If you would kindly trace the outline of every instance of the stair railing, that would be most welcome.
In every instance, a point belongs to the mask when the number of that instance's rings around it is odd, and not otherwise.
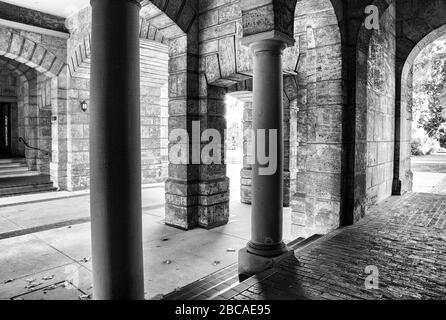
[[[26,140],[22,137],[19,137],[18,141],[24,144],[26,148],[39,151],[44,153],[46,157],[47,156],[50,157],[52,152],[44,150],[34,147],[30,146]]]

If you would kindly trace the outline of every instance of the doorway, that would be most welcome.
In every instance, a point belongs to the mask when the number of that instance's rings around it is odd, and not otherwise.
[[[11,105],[8,103],[0,103],[0,156],[11,156]]]

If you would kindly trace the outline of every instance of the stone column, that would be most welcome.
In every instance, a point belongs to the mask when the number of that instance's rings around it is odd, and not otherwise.
[[[119,299],[134,300],[144,297],[142,238],[140,109],[139,30],[139,16],[140,6],[138,1],[130,0],[91,0],[92,10],[91,87],[90,159],[93,275],[94,300],[115,300]]]
[[[251,240],[245,249],[239,252],[239,273],[251,275],[272,267],[276,258],[284,255],[288,250],[282,238],[283,218],[283,178],[284,156],[283,125],[283,90],[282,53],[288,43],[280,37],[272,37],[264,39],[257,39],[251,43],[251,48],[254,54],[253,89],[253,127],[255,135],[255,160],[252,169],[253,174],[252,185],[252,205]],[[277,158],[277,166],[274,172],[268,173],[264,171],[268,166],[260,163],[258,155],[260,130],[266,130],[266,139],[265,154]],[[277,131],[277,140],[270,143],[270,135]],[[274,155],[271,150],[278,150]],[[272,147],[276,144],[276,148]]]

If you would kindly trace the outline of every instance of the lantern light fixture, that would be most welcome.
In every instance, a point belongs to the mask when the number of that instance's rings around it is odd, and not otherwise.
[[[80,103],[81,109],[84,113],[85,112],[87,111],[88,107],[88,105],[86,101],[83,101]]]

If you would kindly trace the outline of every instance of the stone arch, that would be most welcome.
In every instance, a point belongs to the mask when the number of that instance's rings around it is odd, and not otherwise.
[[[252,78],[253,62],[252,54],[248,48],[242,44],[242,38],[250,34],[249,30],[250,26],[244,25],[247,19],[254,19],[254,17],[246,18],[251,14],[255,14],[258,4],[251,1],[253,8],[249,9],[243,5],[248,1],[242,0],[228,3],[212,2],[200,4],[200,68],[200,72],[205,75],[207,83],[213,85],[226,87],[235,86],[238,82]],[[299,59],[298,44],[296,46],[288,48],[284,51],[283,58],[283,67],[284,75],[289,76],[295,76]],[[284,12],[273,11],[273,0],[269,5],[258,10],[264,10],[269,6],[265,15],[265,19],[271,21],[280,16],[283,22],[288,21]],[[287,7],[287,16],[291,9],[293,1],[285,1],[283,7]],[[293,28],[292,24],[287,23],[286,28]],[[280,1],[274,1],[277,8]]]
[[[336,116],[330,115],[327,107],[325,114],[313,115],[316,117],[331,118],[333,131],[340,127],[342,109],[342,68],[341,39],[338,16],[343,7],[339,1],[334,1],[333,7],[330,0],[326,0],[331,9],[328,13],[331,29],[321,28],[327,20],[327,14],[317,17],[319,3],[312,9],[311,1],[286,2],[287,14],[281,13],[281,17],[288,27],[279,32],[288,32],[297,39],[294,46],[287,48],[283,55],[284,85],[284,105],[286,110],[291,105],[295,119],[290,125],[289,134],[293,128],[292,137],[308,136],[307,129],[304,133],[296,129],[307,126],[306,120],[298,121],[298,112],[302,120],[309,110],[303,107],[310,101],[314,104],[316,100],[325,101],[325,105],[336,104]],[[200,8],[201,45],[200,49],[201,97],[206,98],[209,86],[232,87],[252,76],[252,56],[250,50],[241,44],[242,37],[269,30],[263,29],[255,30],[256,13],[267,9],[254,2],[242,1],[238,3],[224,4],[208,3]],[[326,232],[339,226],[339,210],[340,171],[330,175],[329,179],[324,178],[324,173],[320,173],[317,181],[320,181],[318,188],[323,191],[327,199],[322,199],[315,207],[313,199],[309,195],[317,193],[309,190],[304,190],[305,186],[314,184],[305,183],[306,179],[313,181],[315,177],[305,176],[306,163],[312,163],[314,159],[306,159],[303,149],[314,144],[305,143],[298,148],[298,141],[289,145],[290,159],[292,202],[296,224],[293,228],[295,234],[302,234],[318,232]],[[320,47],[335,44],[335,50],[326,50],[327,54],[313,54],[314,60],[308,59],[311,63],[307,64],[307,56],[301,53],[306,49],[306,28],[304,27],[301,34],[296,37],[295,31],[302,27],[295,21],[298,15],[306,15],[313,20],[319,42],[333,41],[316,45]],[[275,7],[279,2],[271,2],[268,13],[260,15],[270,22],[269,27],[274,28]],[[311,90],[307,91],[307,66],[313,66]],[[317,230],[307,218],[317,216],[323,227]],[[321,69],[329,65],[333,76],[323,77]],[[337,150],[340,155],[342,142],[340,137],[336,142],[338,145]],[[327,89],[332,95],[321,95],[323,89]],[[320,208],[319,216],[312,211],[314,207]],[[319,57],[321,65],[314,63]],[[298,171],[298,159],[301,165]],[[329,131],[324,136],[331,136]],[[342,159],[338,159],[337,164],[341,163]],[[292,10],[287,9],[291,4]],[[303,181],[300,185],[297,180]],[[313,130],[313,135],[318,131]]]
[[[284,207],[290,207],[290,202],[296,186],[296,156],[297,134],[296,130],[297,122],[297,90],[291,90],[296,83],[294,77],[286,76],[284,78],[284,100],[283,98],[284,114],[283,125],[284,131]],[[244,104],[243,127],[243,168],[241,172],[241,202],[245,204],[251,204],[252,168],[250,163],[252,156],[250,153],[251,149],[251,144],[250,133],[252,129],[252,104],[253,100],[252,91],[252,80],[245,81],[245,86],[234,86],[229,89],[227,94],[235,98]],[[246,88],[246,82],[248,85]]]
[[[343,138],[343,128],[342,121],[345,110],[343,73],[342,30],[340,26],[339,12],[342,8],[337,1],[326,0],[322,1],[301,0],[296,3],[294,18],[294,37],[296,41],[295,47],[290,49],[297,51],[296,75],[285,81],[285,87],[292,85],[286,92],[293,92],[289,99],[296,104],[290,115],[296,113],[290,127],[292,137],[296,137],[296,141],[290,140],[291,166],[291,180],[296,182],[291,199],[293,236],[310,236],[316,233],[323,234],[339,227],[341,218],[341,189]]]
[[[0,64],[1,64],[6,67],[9,71],[13,72],[21,81],[29,81],[35,78],[36,76],[34,71],[33,73],[33,69],[25,65],[14,60],[12,60],[4,56],[0,56]]]
[[[168,132],[167,114],[163,111],[167,109],[169,118],[179,118],[188,113],[187,106],[193,104],[199,105],[197,101],[192,101],[191,97],[196,97],[198,82],[196,74],[197,46],[194,25],[198,10],[195,1],[141,1],[139,37],[140,37],[141,65],[142,138],[143,147],[142,154],[143,183],[158,182],[164,181],[167,174],[167,138]],[[68,52],[72,89],[79,91],[79,95],[73,98],[73,104],[79,100],[78,96],[88,102],[89,96],[91,25],[91,7],[88,6],[69,18],[66,23],[71,35],[68,44]],[[88,187],[88,155],[83,151],[76,157],[81,157],[84,164],[75,172],[80,174],[75,183],[79,189]],[[160,107],[162,115],[155,119],[157,111],[153,109],[160,90]],[[168,107],[163,106],[167,101],[164,97],[166,92],[164,84],[159,84],[165,77],[168,84]],[[80,113],[79,117],[84,125],[88,125],[88,114]],[[159,143],[162,150],[156,160],[151,160],[152,155],[159,152],[155,148]],[[163,73],[158,76],[153,76],[154,71],[149,68],[153,68]],[[166,135],[165,139],[155,139],[159,129],[160,135]],[[148,123],[161,123],[155,128],[149,128]],[[167,53],[169,58],[167,63],[163,55]],[[164,74],[164,64],[168,72],[168,76]],[[159,50],[159,54],[148,54]],[[157,83],[150,83],[151,79]]]
[[[370,104],[378,104],[368,90],[370,86],[370,81],[371,58],[369,53],[376,54],[373,50],[372,42],[376,40],[377,34],[371,30],[367,30],[363,24],[358,33],[356,64],[356,84],[354,117],[355,125],[354,135],[355,141],[353,186],[351,190],[353,197],[353,204],[352,217],[347,217],[348,221],[353,222],[358,220],[365,215],[367,207],[391,195],[400,195],[412,190],[412,174],[410,168],[410,128],[411,114],[407,91],[411,88],[412,67],[411,60],[418,54],[420,47],[430,41],[443,31],[442,27],[446,22],[446,3],[439,1],[384,1],[372,2],[379,8],[381,18],[380,25],[385,27],[394,28],[395,46],[389,49],[389,53],[394,55],[394,71],[386,73],[395,88],[393,102],[388,99],[379,105],[393,111],[394,121],[391,131],[394,146],[392,150],[376,150],[377,157],[373,155],[373,150],[367,142],[371,134],[371,128],[378,119],[369,116]],[[379,169],[372,172],[368,163],[384,153],[392,155],[391,163],[384,171],[383,175]],[[374,190],[370,192],[370,186],[374,187],[374,180],[383,180],[379,177],[385,177],[386,183],[392,176],[392,185],[391,189],[387,186],[385,192]],[[390,15],[393,21],[386,21]]]
[[[72,35],[70,39],[72,43],[70,50],[68,63],[70,68],[70,73],[75,76],[85,78],[89,77],[91,51],[91,7],[87,6],[77,14],[69,17],[66,24]],[[187,33],[172,20],[169,16],[150,1],[142,1],[141,6],[139,36],[141,40],[149,40],[161,43],[169,46],[169,42],[177,38],[184,38]],[[174,45],[180,45],[182,50],[186,50],[187,42],[175,42]],[[182,5],[183,10],[188,11],[187,7]]]
[[[367,122],[374,120],[368,114],[370,100],[368,83],[370,79],[370,58],[371,42],[378,34],[378,32],[366,28],[363,22],[358,28],[356,41],[355,66],[349,71],[354,73],[355,78],[354,89],[354,93],[351,98],[353,106],[352,114],[349,118],[354,124],[350,131],[352,138],[348,140],[353,141],[352,147],[347,150],[348,156],[348,162],[346,172],[350,172],[346,181],[344,181],[345,189],[345,201],[352,207],[345,210],[346,214],[344,218],[344,223],[354,223],[366,215],[367,206],[372,204],[379,196],[368,197],[368,188],[371,178],[371,172],[367,173],[369,156],[368,155],[368,135],[371,132]],[[395,34],[395,8],[394,1],[376,0],[368,3],[378,7],[380,19],[380,29],[387,26],[385,19],[391,18],[393,25],[390,26]],[[365,10],[365,5],[359,9]]]
[[[11,29],[0,26],[0,56],[4,56],[10,59],[15,60],[26,65],[51,78],[57,77],[62,73],[65,66],[66,65],[63,59],[46,47],[30,39]]]
[[[170,38],[173,38],[175,33],[181,34],[182,33],[188,34],[194,28],[194,24],[198,16],[198,12],[197,1],[191,0],[167,1],[169,0],[141,0],[141,5],[147,12],[145,17],[152,21],[149,23],[158,29],[168,33]],[[164,13],[166,17],[163,17],[160,12]]]
[[[67,152],[67,139],[63,134],[66,127],[66,117],[61,117],[66,111],[66,103],[67,66],[61,52],[57,52],[52,46],[37,42],[25,36],[19,31],[11,28],[0,26],[0,57],[4,57],[13,61],[17,64],[21,64],[35,71],[37,75],[37,80],[33,79],[28,81],[29,84],[37,82],[37,90],[41,98],[45,94],[45,104],[44,108],[39,108],[39,118],[44,122],[48,129],[40,130],[39,135],[47,137],[43,140],[36,141],[39,145],[39,149],[46,150],[37,152],[36,169],[42,170],[46,173],[51,175],[51,179],[60,189],[65,189],[67,184],[66,164],[64,159]],[[50,154],[49,160],[43,158],[48,156]],[[37,100],[36,105],[40,105]],[[18,69],[23,68],[19,66]]]
[[[139,38],[140,36],[141,48],[150,46],[150,41],[155,41],[165,45],[168,50],[168,118],[169,124],[165,123],[169,132],[180,127],[186,127],[190,117],[197,114],[198,106],[198,20],[198,1],[180,0],[182,1],[141,1]],[[73,104],[76,104],[79,96],[88,102],[89,98],[89,89],[91,26],[91,7],[86,7],[77,14],[69,18],[66,23],[71,35],[68,44],[68,53],[72,87],[82,93],[73,99]],[[177,166],[169,164],[168,179],[166,183],[166,223],[186,229],[196,226],[196,220],[190,223],[182,221],[188,219],[177,218],[178,216],[189,217],[189,212],[198,208],[191,209],[187,199],[193,197],[198,185],[197,179],[191,180],[191,176],[186,174],[190,170],[189,166]],[[77,165],[83,161],[82,167],[75,172],[82,172],[82,176],[76,178],[78,188],[88,187],[88,152],[82,152],[78,157],[82,161],[77,161]],[[88,124],[88,114],[80,113],[79,117],[84,124]],[[142,139],[153,131],[142,129]],[[163,159],[168,157],[163,153],[158,159]],[[149,97],[142,102],[146,101],[152,101]],[[165,173],[164,167],[161,171]],[[144,87],[145,83],[140,83]]]
[[[36,86],[36,71],[27,66],[16,61],[2,56],[0,59],[0,66],[6,69],[10,73],[14,75],[16,81],[14,91],[15,89],[14,97],[16,98],[12,101],[11,116],[11,149],[12,155],[28,158],[26,152],[25,146],[19,142],[19,138],[24,137],[28,142],[28,138],[26,135],[24,121],[19,121],[24,119],[24,115],[25,103],[30,103],[30,96],[29,98],[30,87]],[[28,165],[32,170],[31,161],[28,161]],[[28,97],[27,101],[25,101],[25,97]]]
[[[201,77],[202,85],[201,97],[202,105],[206,104],[206,109],[201,110],[200,120],[202,123],[202,129],[207,128],[216,128],[223,133],[226,128],[226,120],[225,99],[227,94],[237,97],[241,97],[245,102],[249,102],[247,92],[252,92],[252,78],[248,75],[245,80],[225,79],[220,73],[220,77],[213,77],[213,82],[209,83],[208,79],[205,75]],[[295,174],[290,173],[291,164],[290,141],[291,109],[295,110],[298,91],[297,90],[297,82],[294,76],[284,73],[284,145],[285,149],[284,196],[284,206],[289,208],[290,204],[291,190],[295,185]],[[225,214],[217,217],[226,219],[229,213],[229,181],[226,176],[226,164],[220,166],[216,175],[206,177],[209,185],[216,184],[224,184],[228,189],[217,189],[221,194],[225,194],[220,198],[224,200],[220,205],[220,209]],[[244,168],[241,173],[242,186],[241,189],[241,198],[243,203],[250,204],[251,186],[250,182],[252,174],[251,167],[244,163]],[[252,107],[252,96],[251,98],[251,109]]]
[[[411,156],[410,146],[412,117],[412,97],[413,65],[416,58],[421,51],[428,45],[446,33],[446,3],[443,1],[425,1],[422,3],[404,0],[397,2],[397,8],[400,18],[397,23],[397,41],[396,82],[396,111],[395,134],[395,155],[393,193],[399,195],[412,191],[413,177],[410,158]]]

